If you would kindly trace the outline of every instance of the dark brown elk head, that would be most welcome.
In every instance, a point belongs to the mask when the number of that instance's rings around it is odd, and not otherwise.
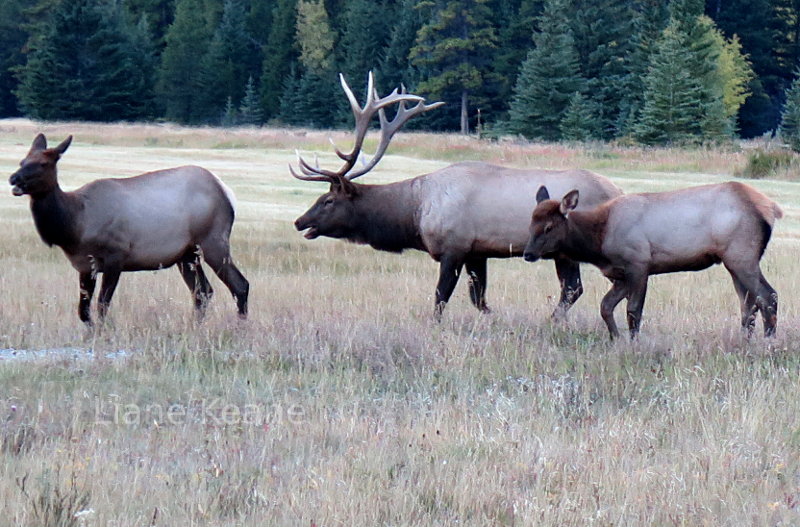
[[[530,229],[530,237],[523,254],[525,261],[534,262],[541,258],[549,258],[555,256],[560,250],[562,244],[568,233],[568,223],[567,216],[578,205],[578,190],[573,190],[566,194],[561,201],[551,200],[547,188],[543,186],[538,189],[536,197],[537,205],[532,214]]]
[[[53,190],[58,186],[56,165],[61,156],[68,148],[72,140],[72,136],[67,137],[62,143],[55,147],[48,149],[45,136],[40,133],[35,138],[27,155],[20,163],[20,169],[10,176],[9,182],[12,187],[12,192],[15,196],[44,194]]]
[[[357,186],[344,177],[340,177],[335,181],[331,183],[330,190],[318,198],[314,204],[300,217],[295,222],[296,228],[301,231],[305,230],[304,237],[310,240],[322,236],[337,238],[346,238],[352,233],[356,226],[357,216],[353,201],[359,193]]]
[[[341,85],[347,96],[355,118],[355,143],[350,153],[344,153],[334,146],[336,154],[345,162],[338,171],[331,171],[312,166],[298,155],[299,174],[290,166],[290,171],[295,178],[307,181],[318,181],[331,183],[329,191],[318,198],[312,207],[295,221],[295,227],[300,231],[306,230],[304,235],[308,240],[323,236],[338,238],[353,238],[360,220],[354,204],[361,194],[361,186],[352,180],[370,171],[383,156],[394,134],[412,117],[442,105],[441,102],[426,105],[422,97],[406,93],[404,87],[400,91],[396,89],[386,97],[379,98],[373,86],[373,77],[370,71],[367,92],[367,99],[363,107],[360,106],[344,78],[340,75]],[[377,112],[379,117],[381,137],[376,151],[370,160],[357,169],[353,169],[361,154],[361,150],[372,119]],[[385,115],[385,107],[398,104],[394,118],[390,122]],[[417,102],[413,108],[406,108],[406,102]]]

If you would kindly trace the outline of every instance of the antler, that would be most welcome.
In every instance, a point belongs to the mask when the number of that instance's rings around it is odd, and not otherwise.
[[[290,164],[289,168],[295,178],[308,181],[323,181],[332,182],[341,177],[351,180],[370,171],[383,156],[394,134],[411,118],[416,115],[445,104],[441,102],[425,105],[423,97],[406,93],[405,87],[393,90],[388,96],[379,99],[374,87],[373,75],[370,71],[368,78],[367,99],[363,107],[360,106],[342,74],[340,74],[340,81],[350,103],[355,119],[355,143],[350,153],[343,153],[334,145],[335,153],[346,163],[336,172],[312,166],[303,159],[298,152],[298,165],[303,175],[296,173]],[[350,173],[359,157],[371,120],[378,111],[381,131],[381,139],[376,151],[371,160],[360,169]],[[391,121],[387,120],[384,109],[395,103],[399,104],[396,115]],[[407,109],[405,105],[407,101],[418,102],[413,108]]]

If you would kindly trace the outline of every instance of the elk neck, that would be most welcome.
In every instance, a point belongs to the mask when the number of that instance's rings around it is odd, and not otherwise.
[[[79,197],[72,193],[64,192],[57,184],[53,189],[41,194],[31,195],[31,209],[35,225],[42,240],[49,246],[56,245],[60,247],[66,252],[71,254],[76,250],[79,243],[79,224],[80,214],[83,209],[83,204]]]
[[[361,185],[357,206],[358,226],[354,241],[368,244],[375,249],[392,252],[401,252],[406,249],[425,250],[416,219],[419,203],[412,179],[389,184],[377,185]]]
[[[609,209],[602,205],[592,210],[573,211],[568,215],[567,226],[568,232],[562,246],[563,253],[574,260],[597,265],[601,265],[607,261],[602,251],[602,246],[608,221]]]

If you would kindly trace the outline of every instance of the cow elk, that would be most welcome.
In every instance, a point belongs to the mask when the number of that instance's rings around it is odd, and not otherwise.
[[[741,304],[742,326],[748,337],[754,329],[756,312],[760,311],[766,337],[775,335],[777,320],[777,294],[762,275],[759,263],[771,236],[773,225],[783,214],[779,206],[754,188],[737,181],[666,192],[625,195],[588,210],[578,210],[580,191],[573,190],[560,199],[551,199],[547,187],[542,187],[538,192],[530,226],[530,239],[523,256],[529,262],[554,254],[563,254],[576,261],[592,263],[614,284],[601,303],[601,314],[613,339],[619,335],[613,314],[614,309],[623,298],[627,298],[627,318],[631,339],[639,332],[649,275],[665,273],[702,270],[721,262],[729,272]]]
[[[481,162],[460,162],[429,174],[389,184],[375,185],[354,183],[354,179],[363,175],[373,168],[384,154],[394,134],[410,118],[439,106],[442,103],[426,104],[422,97],[395,90],[385,98],[378,98],[370,73],[365,105],[360,107],[344,78],[340,76],[342,86],[350,103],[356,121],[354,146],[349,153],[335,152],[345,162],[337,172],[311,165],[298,156],[300,175],[289,166],[294,177],[307,181],[327,182],[331,187],[294,224],[309,239],[325,236],[368,245],[379,250],[399,253],[406,249],[425,251],[441,265],[435,295],[435,318],[439,318],[456,285],[463,267],[468,272],[470,300],[482,312],[489,312],[485,297],[487,278],[487,258],[520,257],[528,238],[527,230],[533,205],[526,197],[545,184],[559,197],[575,187],[585,196],[584,206],[588,208],[620,195],[621,191],[606,178],[586,170],[568,170],[560,171],[506,168]],[[554,315],[562,316],[583,292],[578,263],[555,253],[554,258],[562,294]],[[380,123],[380,140],[375,154],[365,165],[355,168],[370,122],[377,112]],[[391,121],[386,118],[385,108],[397,104],[397,110]],[[407,109],[406,103],[415,104]]]
[[[96,180],[72,192],[62,191],[57,178],[57,162],[71,143],[72,135],[54,148],[48,148],[45,136],[39,133],[17,171],[9,179],[14,196],[29,195],[32,214],[39,235],[46,244],[59,246],[79,274],[80,292],[78,313],[81,320],[91,327],[90,306],[98,273],[104,273],[98,301],[98,316],[104,319],[121,272],[162,269],[176,264],[185,282],[192,292],[197,313],[201,317],[213,291],[201,267],[200,255],[235,296],[240,318],[246,318],[249,283],[231,260],[229,242],[234,215],[234,198],[231,190],[209,171],[196,166],[186,166],[152,172],[129,178]]]

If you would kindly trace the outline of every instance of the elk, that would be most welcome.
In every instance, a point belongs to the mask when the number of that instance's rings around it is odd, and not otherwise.
[[[129,178],[96,180],[70,192],[62,191],[57,178],[57,163],[72,141],[71,135],[56,147],[48,148],[45,136],[41,133],[36,136],[27,155],[20,163],[20,169],[10,176],[9,182],[15,196],[29,195],[34,224],[44,244],[60,247],[79,274],[80,291],[78,313],[81,321],[92,327],[90,308],[98,272],[103,274],[98,301],[98,317],[104,319],[121,272],[163,269],[176,264],[186,284],[192,292],[197,314],[201,318],[213,292],[201,266],[200,255],[235,296],[240,318],[246,318],[249,283],[233,263],[230,254],[229,239],[234,217],[234,197],[232,191],[215,175],[198,166],[185,166],[152,172]]]
[[[612,283],[612,288],[601,301],[601,315],[607,326],[612,339],[620,335],[612,313],[623,298],[627,298],[627,319],[631,338],[635,338],[639,331],[649,275],[685,271],[699,271],[721,262],[729,272],[741,305],[742,327],[748,336],[754,331],[756,312],[761,312],[765,336],[775,335],[777,320],[777,294],[763,276],[759,263],[771,236],[773,225],[783,214],[779,206],[754,188],[739,182],[727,182],[667,192],[624,195],[588,210],[578,210],[580,190],[572,190],[560,199],[552,199],[545,185],[539,189],[530,225],[530,239],[524,251],[524,260],[532,262],[552,254],[563,254],[576,261],[594,264]]]
[[[308,164],[298,153],[299,174],[290,166],[291,173],[296,179],[330,183],[329,191],[318,198],[311,208],[295,221],[295,226],[308,240],[323,236],[369,245],[378,250],[400,253],[408,248],[424,251],[440,264],[439,277],[435,293],[434,317],[439,320],[465,266],[469,279],[469,292],[472,303],[482,312],[490,312],[485,299],[487,283],[487,259],[521,256],[528,237],[527,229],[533,205],[526,197],[545,184],[560,196],[575,187],[584,192],[586,208],[622,194],[620,190],[606,178],[585,170],[527,170],[501,167],[482,162],[460,162],[426,175],[383,185],[360,184],[353,181],[371,170],[382,157],[396,131],[412,117],[437,107],[443,103],[425,104],[423,97],[396,90],[384,98],[378,98],[370,73],[365,104],[361,108],[342,75],[340,80],[355,117],[355,137],[353,149],[347,154],[335,148],[336,154],[345,162],[337,172]],[[553,316],[563,316],[583,292],[578,264],[562,255],[553,255],[562,294]],[[380,124],[380,141],[373,157],[362,166],[355,168],[371,120],[377,111]],[[393,120],[387,120],[385,108],[397,104]],[[408,109],[406,103],[417,103]]]

